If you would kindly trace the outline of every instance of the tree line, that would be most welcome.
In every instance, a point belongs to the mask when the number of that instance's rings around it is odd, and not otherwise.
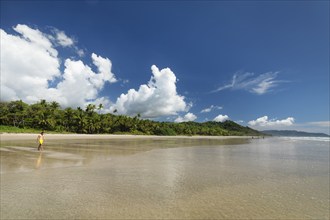
[[[169,122],[162,122],[145,119],[141,119],[139,114],[133,117],[125,115],[118,115],[115,110],[112,115],[111,113],[101,114],[102,104],[98,105],[88,104],[84,110],[80,107],[74,109],[70,107],[64,109],[56,102],[48,102],[45,100],[30,105],[20,100],[18,101],[4,102],[0,102],[0,125],[12,126],[20,128],[33,128],[46,131],[67,132],[89,134],[126,134],[149,135],[203,135],[218,136],[241,135],[262,135],[259,132],[248,127],[244,127],[232,121],[218,122],[211,121],[202,123],[194,122],[183,122],[179,123]]]

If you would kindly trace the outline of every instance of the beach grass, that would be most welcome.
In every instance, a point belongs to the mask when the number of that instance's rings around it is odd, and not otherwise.
[[[39,133],[43,130],[40,129],[30,128],[21,128],[13,126],[0,125],[0,133]],[[71,134],[68,132],[62,132],[50,131],[46,131],[47,133],[58,134]]]

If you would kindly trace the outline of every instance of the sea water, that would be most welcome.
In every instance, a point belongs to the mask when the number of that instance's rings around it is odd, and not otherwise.
[[[174,138],[164,139],[147,139],[97,140],[50,140],[45,143],[45,151],[41,153],[37,151],[35,142],[23,141],[11,141],[1,142],[1,208],[1,219],[178,219],[329,219],[329,138],[276,138],[254,139],[234,139],[222,140],[189,138],[179,139]]]

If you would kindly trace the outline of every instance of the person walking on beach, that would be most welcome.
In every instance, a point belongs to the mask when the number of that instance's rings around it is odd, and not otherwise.
[[[44,132],[43,131],[38,135],[37,139],[38,145],[39,143],[38,150],[39,152],[40,150],[43,151],[43,145],[42,147],[44,140]]]

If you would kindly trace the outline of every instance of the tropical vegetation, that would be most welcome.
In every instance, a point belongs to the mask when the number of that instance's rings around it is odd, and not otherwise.
[[[127,134],[150,135],[204,135],[217,136],[240,135],[261,135],[261,133],[248,127],[244,127],[232,121],[218,122],[211,121],[202,123],[194,122],[183,122],[179,123],[169,122],[162,122],[146,119],[142,119],[139,114],[133,117],[125,115],[118,115],[116,110],[112,113],[108,113],[102,114],[101,112],[103,105],[101,104],[97,106],[93,104],[88,104],[84,110],[80,107],[75,109],[70,107],[64,109],[56,102],[48,102],[45,100],[30,105],[20,100],[18,101],[4,102],[0,102],[0,128],[12,128],[23,129],[44,130],[44,131],[80,133],[89,134]]]

